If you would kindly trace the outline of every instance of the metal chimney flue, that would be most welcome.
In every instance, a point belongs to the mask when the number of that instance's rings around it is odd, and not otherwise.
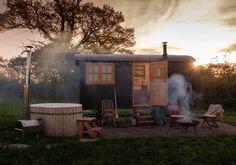
[[[168,53],[167,55],[167,43],[169,42],[162,42],[163,46],[163,57],[167,57]]]

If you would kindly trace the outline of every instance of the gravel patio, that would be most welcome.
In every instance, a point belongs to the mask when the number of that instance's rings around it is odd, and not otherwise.
[[[191,126],[186,133],[184,129],[178,128],[171,128],[169,131],[169,123],[165,124],[166,125],[148,126],[133,127],[121,128],[116,128],[111,126],[107,126],[103,127],[103,138],[120,138],[139,137],[156,137],[154,136],[162,137],[166,137],[187,136],[204,136],[208,135],[227,134],[236,134],[236,127],[226,124],[222,122],[217,122],[219,126],[219,128],[215,127],[210,128],[206,126],[202,127],[202,123],[203,121],[199,119],[200,122],[197,127],[197,134]]]

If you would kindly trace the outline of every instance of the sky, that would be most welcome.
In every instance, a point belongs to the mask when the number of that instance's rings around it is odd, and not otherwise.
[[[82,2],[92,2],[96,5],[100,6],[107,4],[114,7],[115,11],[121,11],[125,17],[125,22],[123,26],[135,28],[135,36],[136,44],[134,48],[135,54],[162,54],[162,42],[164,41],[168,42],[168,54],[175,55],[190,55],[194,57],[199,64],[206,64],[210,62],[224,62],[225,60],[236,63],[236,0],[85,0]],[[29,40],[40,40],[41,38],[38,34],[34,34],[27,30],[23,29],[0,33],[0,57],[9,58],[19,55],[22,51],[21,46],[29,44]],[[4,10],[0,5],[0,12]]]

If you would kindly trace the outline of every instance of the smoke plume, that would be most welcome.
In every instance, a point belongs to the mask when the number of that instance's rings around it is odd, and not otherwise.
[[[168,104],[171,105],[178,105],[180,108],[180,113],[184,115],[185,116],[185,120],[191,120],[192,116],[191,112],[189,111],[191,102],[192,100],[192,91],[190,83],[188,83],[183,75],[178,74],[174,74],[169,78],[168,82],[169,86],[168,85],[169,97],[168,101],[169,100]]]

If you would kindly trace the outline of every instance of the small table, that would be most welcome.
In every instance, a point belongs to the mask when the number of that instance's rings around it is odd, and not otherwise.
[[[79,138],[82,138],[86,136],[84,135],[88,135],[88,137],[93,138],[97,138],[97,136],[101,136],[101,135],[102,128],[101,127],[97,127],[96,122],[95,123],[96,119],[97,118],[91,117],[83,117],[77,120],[77,126]]]

